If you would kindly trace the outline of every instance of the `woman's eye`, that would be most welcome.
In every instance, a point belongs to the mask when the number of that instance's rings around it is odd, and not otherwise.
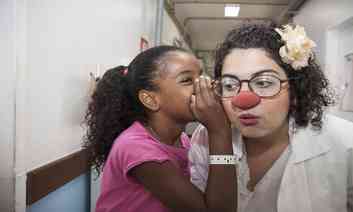
[[[273,85],[273,82],[272,81],[264,80],[260,80],[255,82],[255,86],[263,88],[269,87],[269,86]]]
[[[233,90],[237,89],[237,86],[234,84],[223,84],[223,89],[230,91],[228,90]]]
[[[225,78],[221,80],[222,87],[225,91],[226,90],[230,91],[238,89],[239,85],[239,82],[235,80],[227,78]]]

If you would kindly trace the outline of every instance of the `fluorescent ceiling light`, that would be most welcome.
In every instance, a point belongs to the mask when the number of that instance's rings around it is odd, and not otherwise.
[[[240,5],[238,4],[226,4],[225,7],[225,17],[237,17],[239,14],[240,9]]]

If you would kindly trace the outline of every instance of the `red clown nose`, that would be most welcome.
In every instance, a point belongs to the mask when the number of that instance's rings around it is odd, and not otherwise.
[[[232,98],[231,103],[235,106],[239,108],[244,110],[247,109],[254,107],[260,103],[261,99],[259,96],[252,92],[248,91],[242,91],[237,95]]]

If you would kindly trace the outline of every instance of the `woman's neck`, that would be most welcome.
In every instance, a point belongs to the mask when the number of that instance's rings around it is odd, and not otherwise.
[[[273,151],[281,153],[281,152],[285,150],[289,143],[289,138],[288,131],[289,127],[287,123],[271,134],[265,137],[257,138],[244,138],[244,142],[246,149],[248,157],[255,157],[260,156],[264,154],[273,152]]]

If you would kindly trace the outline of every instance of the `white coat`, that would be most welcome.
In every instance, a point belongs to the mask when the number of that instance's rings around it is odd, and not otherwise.
[[[353,123],[327,114],[322,130],[318,132],[309,128],[299,129],[291,138],[291,145],[292,151],[285,168],[278,196],[277,205],[278,212],[353,212]],[[204,138],[207,140],[207,133],[205,127],[201,126],[195,132],[193,136],[191,148],[189,155],[191,170],[191,181],[201,189],[205,188],[208,172],[208,145]],[[234,149],[235,154],[240,150]],[[203,134],[203,136],[196,135]]]

